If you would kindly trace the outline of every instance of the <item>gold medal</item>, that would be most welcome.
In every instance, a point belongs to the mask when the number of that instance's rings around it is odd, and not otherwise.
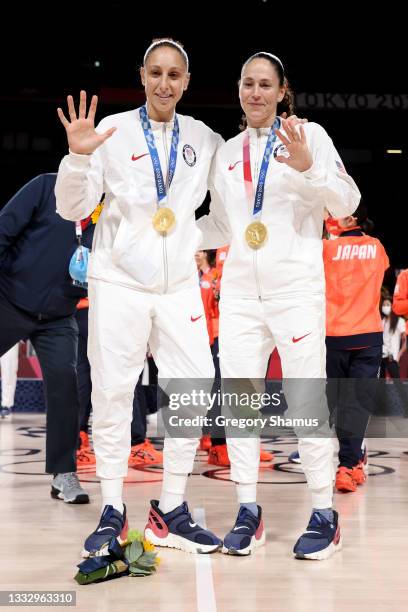
[[[174,213],[171,209],[166,207],[163,207],[158,209],[153,217],[152,222],[154,229],[159,233],[163,235],[167,234],[171,230],[175,224],[176,220]]]
[[[267,228],[261,221],[256,221],[247,226],[245,233],[245,239],[249,246],[253,249],[257,249],[261,247],[265,242],[267,238]]]

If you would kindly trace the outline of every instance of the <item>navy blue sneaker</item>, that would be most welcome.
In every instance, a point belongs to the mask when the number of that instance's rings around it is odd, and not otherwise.
[[[159,508],[157,500],[151,500],[151,506],[147,524],[144,532],[145,538],[155,545],[179,549],[191,553],[211,553],[222,547],[222,541],[211,532],[195,523],[189,511],[187,503],[185,502],[170,512],[163,514]]]
[[[298,451],[293,451],[289,456],[288,458],[289,462],[297,464],[300,464],[301,462],[300,456]]]
[[[262,509],[258,504],[258,518],[247,508],[241,507],[238,514],[234,527],[225,537],[222,552],[226,554],[237,555],[247,555],[251,554],[252,550],[265,544],[265,534],[262,517]]]
[[[342,549],[342,543],[340,535],[340,528],[338,522],[338,513],[333,510],[333,522],[329,521],[317,511],[313,512],[306,530],[297,541],[293,550],[294,554],[297,559],[302,559],[323,560],[327,559],[333,554]]]
[[[10,408],[1,406],[0,413],[0,417],[3,419],[9,417],[11,414],[11,410]]]
[[[90,556],[103,556],[109,554],[108,550],[112,538],[117,538],[119,543],[126,541],[128,530],[128,522],[126,516],[126,505],[122,514],[110,505],[106,505],[103,511],[97,528],[85,541],[84,548],[82,552],[82,557],[86,558]]]

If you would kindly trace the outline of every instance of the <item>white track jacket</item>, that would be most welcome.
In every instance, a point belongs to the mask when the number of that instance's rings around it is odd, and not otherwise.
[[[216,155],[212,178],[218,196],[211,203],[210,214],[199,219],[198,225],[203,233],[202,249],[216,248],[225,244],[231,245],[223,271],[222,295],[249,298],[267,298],[324,292],[324,271],[322,253],[322,230],[325,207],[334,217],[346,217],[354,212],[360,200],[360,193],[352,178],[347,174],[332,141],[322,127],[314,122],[303,125],[314,165],[307,171],[302,173],[276,161],[275,157],[285,152],[285,148],[279,139],[275,142],[266,178],[264,200],[261,221],[268,227],[268,241],[258,250],[251,249],[245,241],[245,229],[252,221],[253,202],[247,200],[243,176],[243,144],[244,132],[231,139],[219,148]],[[269,128],[249,128],[251,169],[255,191]]]
[[[63,218],[74,221],[85,218],[93,211],[101,196],[105,192],[105,205],[96,227],[88,272],[89,277],[131,287],[138,290],[156,293],[174,292],[197,284],[197,272],[194,255],[200,244],[201,235],[196,226],[194,211],[202,204],[208,189],[207,182],[212,159],[217,148],[224,140],[201,122],[187,116],[179,115],[180,136],[176,169],[165,205],[172,209],[176,217],[176,226],[164,237],[157,233],[152,224],[152,218],[157,209],[157,195],[151,159],[140,122],[138,109],[105,117],[96,130],[101,133],[111,127],[117,127],[117,132],[91,155],[82,155],[71,153],[63,158],[59,169],[56,187],[57,210]],[[167,173],[173,122],[161,123],[150,121],[165,180]]]

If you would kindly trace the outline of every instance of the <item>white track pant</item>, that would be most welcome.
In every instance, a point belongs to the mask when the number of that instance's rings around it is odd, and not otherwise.
[[[280,355],[284,379],[321,379],[314,382],[314,392],[318,389],[319,401],[324,404],[324,415],[327,409],[324,390],[326,354],[325,343],[325,307],[324,296],[279,297],[262,301],[222,296],[220,304],[220,325],[219,329],[221,378],[245,378],[264,379],[270,354],[276,346]],[[298,445],[303,468],[309,486],[314,492],[325,487],[331,487],[333,479],[333,447],[327,426],[327,437],[300,437]],[[258,481],[260,438],[231,438],[227,437],[229,458],[231,462],[231,477],[234,482],[252,484]],[[293,417],[289,398],[293,397],[298,400],[303,381],[287,381],[289,411]],[[332,507],[332,493],[326,495],[320,507]]]
[[[19,344],[19,342],[0,357],[1,375],[2,384],[1,401],[1,406],[9,408],[13,406],[17,381],[18,362]]]
[[[127,476],[130,449],[133,394],[137,380],[143,368],[148,343],[161,377],[166,379],[183,378],[213,379],[214,371],[204,311],[199,286],[178,292],[160,295],[139,292],[129,288],[90,278],[89,289],[89,327],[88,354],[91,366],[93,419],[93,438],[96,456],[97,474],[100,478],[111,479]],[[198,438],[166,438],[164,446],[164,469],[170,473],[186,474],[191,472],[198,443]]]

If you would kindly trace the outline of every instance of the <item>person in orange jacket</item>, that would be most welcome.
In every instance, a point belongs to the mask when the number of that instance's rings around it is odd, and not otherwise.
[[[408,349],[408,269],[401,271],[397,278],[397,281],[395,286],[392,305],[392,309],[395,314],[399,316],[403,316],[406,320],[407,349]]]
[[[198,270],[199,282],[206,319],[210,346],[214,345],[214,329],[213,320],[217,315],[218,310],[214,292],[217,278],[217,271],[215,267],[215,254],[213,250],[203,251],[205,250],[196,251],[195,258]]]
[[[384,273],[389,266],[389,260],[381,241],[366,234],[363,230],[374,225],[367,218],[367,209],[361,202],[354,214],[342,219],[326,219],[326,228],[335,240],[323,239],[323,253],[326,282],[326,367],[328,379],[373,379],[378,378],[382,355],[383,334],[379,303]],[[363,402],[344,403],[344,394],[338,392],[348,386],[329,380],[328,395],[331,409],[337,408],[336,431],[339,442],[339,464],[336,476],[336,488],[341,491],[352,492],[365,481],[361,449],[370,413],[371,396],[369,387],[362,381],[356,385],[357,398],[365,397]]]

